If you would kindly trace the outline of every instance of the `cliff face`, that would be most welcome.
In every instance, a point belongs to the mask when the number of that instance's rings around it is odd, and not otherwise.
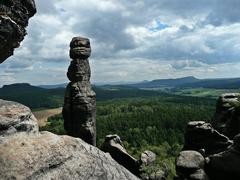
[[[139,179],[112,159],[110,155],[101,151],[95,147],[88,144],[78,138],[74,138],[69,136],[58,136],[49,132],[39,132],[37,122],[30,110],[30,109],[18,103],[0,100],[0,173],[2,179],[80,179],[84,180],[89,179],[115,180],[126,179],[132,180]]]

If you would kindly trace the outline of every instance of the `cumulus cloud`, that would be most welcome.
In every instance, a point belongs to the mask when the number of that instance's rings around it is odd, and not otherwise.
[[[240,56],[240,15],[238,12],[240,5],[239,0],[203,0],[199,1],[187,0],[146,0],[142,1],[134,0],[129,1],[127,0],[118,1],[114,0],[51,0],[41,0],[37,2],[38,13],[30,21],[28,29],[28,35],[25,39],[20,48],[16,50],[15,55],[0,67],[2,73],[6,72],[9,82],[31,82],[35,84],[40,84],[63,83],[60,81],[67,81],[65,75],[69,62],[68,52],[69,48],[69,42],[73,36],[85,36],[90,38],[93,50],[91,61],[94,82],[113,81],[134,81],[148,79],[175,77],[189,75],[194,75],[200,77],[216,76],[216,77],[224,75],[229,76],[234,76],[228,73],[228,68],[238,64]],[[0,84],[5,83],[7,78],[0,78]],[[236,70],[235,76],[239,76],[240,72]],[[41,79],[49,74],[49,78]],[[218,66],[222,68],[214,68]]]

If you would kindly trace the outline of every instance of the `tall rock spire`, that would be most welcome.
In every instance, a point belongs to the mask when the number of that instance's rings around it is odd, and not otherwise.
[[[70,65],[68,69],[67,76],[70,81],[66,89],[63,109],[64,127],[68,135],[81,138],[89,144],[96,145],[96,95],[91,87],[90,79],[91,73],[88,58],[91,54],[91,48],[89,39],[81,37],[74,37],[70,44],[70,57],[72,60]]]

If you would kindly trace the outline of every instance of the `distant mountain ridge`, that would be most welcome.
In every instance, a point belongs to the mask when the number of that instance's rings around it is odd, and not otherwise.
[[[68,83],[61,83],[63,84],[49,85],[38,85],[37,87],[43,88],[46,89],[52,89],[61,88],[65,88],[66,87]]]
[[[186,77],[173,79],[159,79],[146,82],[144,82],[133,84],[131,84],[121,85],[126,87],[145,88],[160,88],[164,87],[173,88],[205,88],[224,89],[236,89],[240,88],[240,78],[226,78],[206,79],[198,79],[192,76],[190,76]]]
[[[17,83],[19,84],[4,85],[0,90],[0,99],[15,101],[25,105],[31,108],[37,109],[38,108],[51,108],[60,107],[63,105],[63,101],[65,90],[65,88],[58,87],[56,88],[51,88],[47,87],[48,89],[31,85],[27,83]],[[97,93],[97,100],[100,101],[112,99],[117,98],[142,97],[150,97],[162,95],[165,95],[166,93],[155,91],[144,90],[136,88],[131,87],[123,88],[111,88],[113,87],[108,88],[93,86],[93,90]],[[55,86],[50,86],[53,87]]]
[[[110,83],[104,85],[100,84],[97,84],[94,86],[99,87],[105,87],[109,88],[113,87],[126,88],[160,88],[164,87],[173,88],[204,88],[225,89],[236,89],[240,88],[240,78],[222,78],[204,79],[200,79],[196,78],[193,76],[188,76],[186,77],[179,78],[173,79],[158,79],[150,81],[144,81],[136,83],[130,83],[128,82],[120,84]],[[64,84],[48,85],[41,85],[37,86],[46,89],[65,88],[67,84],[68,83],[62,83]]]
[[[173,79],[158,79],[150,81],[137,83],[135,84],[130,84],[126,85],[129,86],[139,88],[150,88],[167,87],[176,87],[184,84],[191,83],[199,82],[200,80],[192,76],[190,76],[186,77]]]

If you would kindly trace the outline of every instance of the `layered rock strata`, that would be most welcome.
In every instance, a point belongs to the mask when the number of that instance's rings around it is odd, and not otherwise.
[[[89,39],[81,37],[74,37],[70,44],[70,56],[72,59],[71,63],[68,69],[67,76],[71,82],[67,85],[65,95],[63,110],[64,127],[69,136],[78,137],[82,139],[86,142],[95,146],[96,144],[96,96],[94,92],[91,87],[90,79],[91,73],[88,58],[91,54],[91,50],[90,43]]]

